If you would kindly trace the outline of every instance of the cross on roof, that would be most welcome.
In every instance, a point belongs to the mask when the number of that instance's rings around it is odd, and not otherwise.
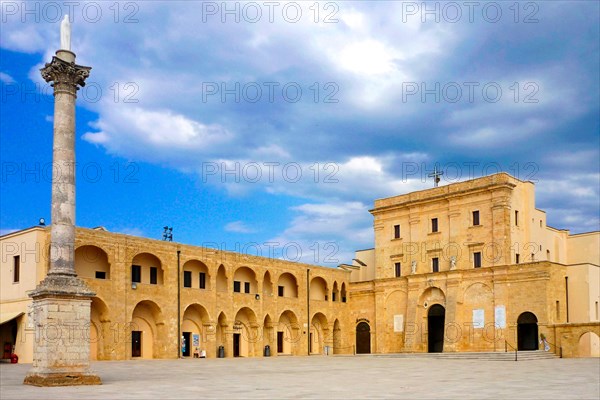
[[[434,187],[438,187],[438,183],[440,182],[440,176],[444,174],[444,172],[439,170],[438,169],[438,164],[435,164],[433,172],[428,174],[428,177],[433,177],[434,179]]]

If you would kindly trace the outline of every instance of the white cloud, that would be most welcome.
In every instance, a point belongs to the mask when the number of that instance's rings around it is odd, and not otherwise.
[[[242,221],[232,221],[234,222],[227,223],[224,228],[224,230],[229,232],[244,233],[252,233],[256,232],[256,230],[248,226]]]
[[[6,84],[11,84],[16,82],[16,80],[11,76],[10,75],[3,72],[0,72],[0,81]]]

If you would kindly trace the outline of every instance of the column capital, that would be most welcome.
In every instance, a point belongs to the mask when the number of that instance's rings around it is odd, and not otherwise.
[[[64,49],[57,52],[57,56],[53,56],[51,63],[46,63],[44,67],[40,69],[42,77],[46,82],[53,82],[54,92],[55,95],[61,92],[70,94],[76,97],[76,93],[79,88],[85,86],[85,81],[89,76],[91,67],[77,65],[74,61],[75,57],[73,53],[68,52],[72,55],[71,62],[66,61],[58,56],[60,52],[66,52]]]

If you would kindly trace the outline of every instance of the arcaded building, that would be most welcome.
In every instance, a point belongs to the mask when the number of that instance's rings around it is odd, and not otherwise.
[[[50,249],[50,229],[37,226],[1,237],[0,339],[5,359],[14,350],[22,362],[31,362],[33,340],[68,340],[68,334],[88,334],[92,359],[104,360],[191,357],[205,353],[207,357],[263,357],[267,345],[271,356],[288,355],[420,352],[504,351],[508,346],[524,350],[538,350],[542,334],[553,352],[569,357],[599,355],[600,232],[570,235],[568,231],[547,227],[545,213],[535,207],[534,185],[504,173],[374,201],[375,248],[357,251],[353,263],[329,268],[118,234],[101,229],[76,229],[75,268],[94,292],[88,331],[74,332],[58,322],[39,327],[31,316],[29,292],[45,277],[51,255],[61,249]]]

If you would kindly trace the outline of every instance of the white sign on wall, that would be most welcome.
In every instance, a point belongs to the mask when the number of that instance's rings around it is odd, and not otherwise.
[[[504,305],[499,305],[495,307],[495,326],[498,328],[506,328],[506,310]]]
[[[403,332],[404,318],[402,314],[400,315],[394,315],[394,332]]]
[[[485,324],[484,317],[484,310],[482,309],[474,309],[473,312],[473,328],[484,328]]]

